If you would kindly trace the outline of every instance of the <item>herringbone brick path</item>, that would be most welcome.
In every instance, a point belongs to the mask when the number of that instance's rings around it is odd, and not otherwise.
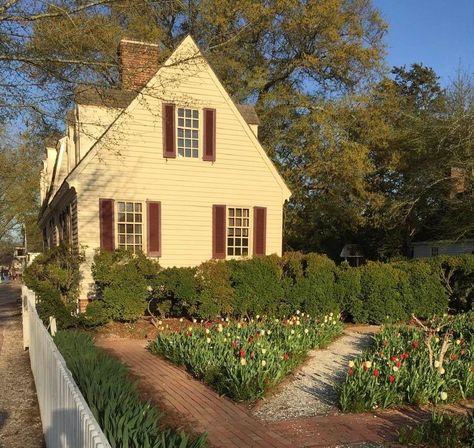
[[[343,414],[302,418],[266,423],[257,419],[243,405],[235,403],[225,397],[220,396],[202,383],[194,379],[182,369],[173,365],[165,360],[146,351],[146,342],[139,340],[116,338],[102,338],[96,341],[97,345],[117,356],[130,367],[132,373],[139,378],[141,388],[163,408],[178,416],[198,433],[207,431],[209,442],[213,447],[232,448],[294,448],[354,446],[364,443],[379,444],[396,441],[398,437],[398,428],[408,424],[414,424],[429,418],[431,411],[427,409],[408,410],[400,411],[395,410],[358,414]],[[452,411],[462,411],[463,407],[458,407]],[[472,407],[471,403],[466,406],[466,410]]]

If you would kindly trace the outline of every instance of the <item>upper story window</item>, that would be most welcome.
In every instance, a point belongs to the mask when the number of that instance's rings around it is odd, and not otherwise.
[[[177,108],[177,145],[178,155],[182,157],[195,158],[199,158],[199,111],[195,109],[183,108]]]
[[[249,208],[233,208],[228,208],[227,244],[227,256],[248,256],[249,252],[249,231],[250,227]]]
[[[117,202],[117,222],[118,248],[130,250],[134,253],[136,253],[142,250],[143,238],[143,217],[142,204],[139,202]]]

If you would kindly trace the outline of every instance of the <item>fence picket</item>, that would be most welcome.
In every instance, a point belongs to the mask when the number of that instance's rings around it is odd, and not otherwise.
[[[24,349],[29,348],[30,363],[36,387],[45,441],[48,448],[112,448],[98,424],[74,380],[63,358],[50,335],[38,315],[36,308],[36,298],[34,292],[22,285],[22,303],[23,337]]]

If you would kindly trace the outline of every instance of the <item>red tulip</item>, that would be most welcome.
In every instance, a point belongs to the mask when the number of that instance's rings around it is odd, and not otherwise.
[[[390,359],[392,362],[398,361],[398,358],[394,356],[391,356]]]
[[[238,344],[237,340],[233,340],[232,342],[232,346],[233,348],[237,348]]]
[[[419,341],[415,340],[411,343],[412,348],[417,349],[419,348]]]
[[[393,375],[389,375],[388,379],[390,383],[393,383],[395,381],[396,377]]]
[[[288,361],[289,357],[289,355],[286,351],[283,356],[283,359],[286,361]]]
[[[246,351],[243,349],[241,349],[239,353],[241,358],[245,358],[246,354]]]
[[[348,370],[348,375],[351,376],[353,375],[353,370],[354,369],[350,368]]]
[[[381,372],[377,369],[374,369],[373,374],[375,377],[379,377],[380,373]]]
[[[395,364],[396,367],[399,368],[401,367],[401,362],[399,361],[398,360]]]

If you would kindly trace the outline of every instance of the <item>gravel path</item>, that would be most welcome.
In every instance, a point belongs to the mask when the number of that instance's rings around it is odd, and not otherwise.
[[[310,351],[308,360],[300,370],[296,372],[294,378],[283,385],[280,390],[260,403],[254,410],[254,414],[263,420],[271,421],[338,413],[337,400],[337,394],[333,385],[343,382],[349,361],[362,353],[370,344],[374,332],[378,331],[378,327],[360,327],[356,329],[346,329],[345,333],[326,349]]]
[[[0,448],[40,448],[44,447],[43,435],[34,383],[31,371],[28,352],[23,350],[22,341],[21,308],[18,301],[20,294],[20,284],[0,284]]]

